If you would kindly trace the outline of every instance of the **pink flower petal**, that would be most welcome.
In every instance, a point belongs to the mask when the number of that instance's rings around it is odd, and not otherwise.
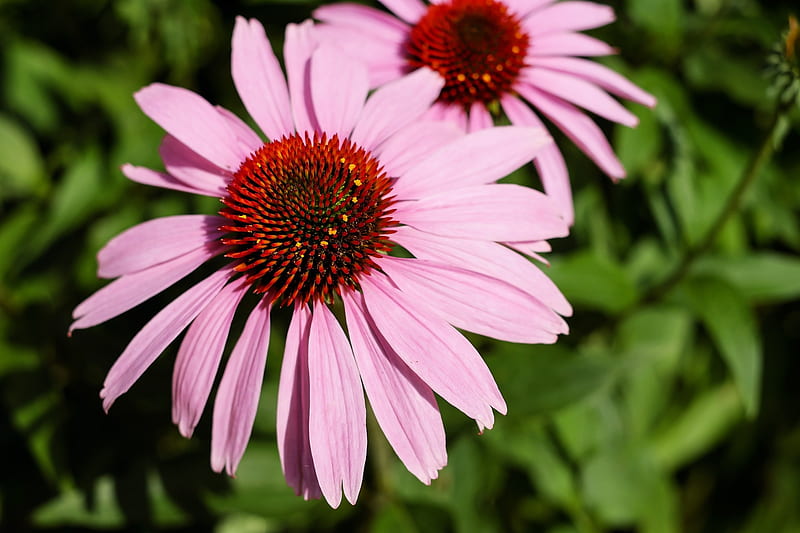
[[[427,10],[426,4],[419,0],[379,0],[384,6],[403,20],[411,24],[415,24],[423,16]]]
[[[194,270],[203,263],[221,252],[225,248],[218,240],[203,244],[196,249],[174,259],[161,263],[149,268],[125,275],[107,285],[79,304],[73,312],[73,316],[76,320],[70,327],[70,334],[73,330],[88,328],[120,315],[165,289]]]
[[[548,196],[554,201],[561,212],[566,222],[571,226],[574,222],[574,211],[568,171],[563,157],[557,145],[553,143],[544,147],[537,153],[534,162],[544,189]],[[543,123],[530,108],[527,104],[520,100],[517,96],[508,94],[501,97],[501,106],[512,124],[521,126],[544,127]]]
[[[533,13],[523,21],[524,28],[532,35],[538,36],[544,34],[565,31],[579,31],[591,29],[606,25],[615,20],[614,12],[611,7],[591,2],[579,1],[566,1],[556,3]]]
[[[318,48],[312,55],[310,63],[311,91],[315,114],[321,130],[331,136],[338,133],[340,140],[349,135],[356,123],[364,105],[369,87],[366,68],[362,65],[344,55],[331,46],[325,45]]]
[[[426,484],[438,477],[438,472],[447,462],[444,428],[435,398],[430,388],[418,378],[377,333],[374,325],[370,323],[362,296],[358,293],[345,291],[342,295],[349,334],[358,368],[373,411],[388,441],[408,470]]]
[[[192,91],[178,87],[157,83],[148,86],[135,93],[134,97],[141,109],[156,123],[192,150],[213,163],[227,170],[236,171],[248,153],[242,149],[235,134],[229,127],[227,122],[210,103]]]
[[[223,287],[230,276],[230,269],[226,268],[218,271],[188,290],[172,302],[149,321],[135,336],[111,368],[105,380],[100,396],[103,400],[103,407],[107,412],[116,399],[130,388],[161,353],[208,304]]]
[[[456,105],[440,102],[435,102],[422,118],[425,120],[451,122],[464,132],[468,132],[468,117],[462,105]]]
[[[483,102],[476,101],[471,105],[469,115],[469,122],[468,131],[473,132],[492,127],[493,125],[493,120],[488,110]]]
[[[234,113],[220,106],[214,107],[227,122],[229,126],[236,136],[242,149],[248,154],[262,147],[264,143],[255,131]]]
[[[656,103],[655,97],[640,88],[618,73],[594,61],[573,57],[535,57],[532,62],[533,67],[543,67],[571,74],[591,82],[616,95],[649,107],[654,107]]]
[[[215,165],[199,155],[171,135],[166,135],[161,144],[159,152],[166,169],[169,174],[188,185],[194,188],[202,190],[208,195],[221,197],[226,195],[226,186],[232,178],[232,173]]]
[[[311,92],[309,80],[309,60],[317,44],[313,31],[313,23],[310,19],[300,24],[287,24],[283,51],[292,113],[296,131],[300,133],[319,131],[320,129],[315,116],[311,96]]]
[[[320,497],[321,491],[315,470],[309,442],[309,402],[308,345],[311,317],[307,307],[304,305],[295,307],[287,334],[280,376],[277,406],[277,442],[284,475],[289,486],[306,500]]]
[[[531,68],[523,70],[521,81],[528,83],[540,90],[584,108],[600,116],[633,128],[638,124],[638,118],[611,97],[604,91],[592,84],[574,76],[543,68]]]
[[[424,260],[386,257],[381,262],[381,268],[401,290],[411,298],[424,302],[441,318],[458,328],[501,340],[523,343],[554,343],[558,335],[568,332],[568,327],[562,318],[534,297],[511,284],[494,277],[443,263]]]
[[[172,420],[179,428],[180,433],[187,438],[191,437],[204,409],[218,370],[235,312],[249,285],[241,278],[228,284],[213,298],[192,323],[181,343],[175,363],[172,385]]]
[[[617,50],[601,40],[579,33],[555,33],[543,35],[537,35],[532,38],[526,62],[530,63],[530,58],[545,56],[602,56],[616,54]]]
[[[256,19],[248,20],[237,16],[233,33],[231,65],[233,81],[247,111],[270,140],[276,140],[293,132],[294,128],[292,120],[288,89],[279,63],[273,52],[262,25]]]
[[[538,109],[554,123],[607,174],[613,178],[618,179],[625,177],[625,171],[599,127],[588,117],[578,109],[560,99],[552,97],[534,88],[521,83],[518,88],[520,94]]]
[[[556,0],[503,0],[503,3],[506,4],[509,9],[520,17],[524,17],[533,11],[542,7],[552,3]]]
[[[319,21],[337,26],[346,27],[360,33],[380,40],[389,41],[398,45],[403,45],[410,31],[409,26],[392,15],[371,7],[347,2],[325,5],[318,7],[313,11],[312,16]]]
[[[252,311],[226,365],[216,396],[214,407],[211,446],[211,468],[220,473],[224,467],[230,476],[234,475],[248,443],[256,416],[264,374],[270,335],[270,303],[265,297]]]
[[[188,185],[184,182],[168,174],[152,170],[144,167],[140,167],[128,164],[124,164],[121,168],[122,173],[131,180],[138,183],[205,196],[218,196],[217,194]]]
[[[541,240],[566,236],[569,228],[552,201],[539,191],[512,184],[492,184],[458,188],[451,191],[429,196],[417,201],[403,202],[396,204],[397,211],[394,216],[402,223],[430,233],[459,238],[495,241],[518,241]]]
[[[547,132],[539,128],[524,128],[513,126],[504,126],[473,132],[440,148],[404,173],[395,184],[394,191],[399,199],[420,198],[462,187],[468,187],[492,182],[502,178],[532,159],[542,147],[553,141]]]
[[[309,438],[314,465],[323,494],[330,505],[335,508],[340,504],[342,485],[346,497],[351,504],[355,504],[361,485],[366,457],[366,411],[360,378],[351,347],[345,334],[335,318],[325,304],[317,304],[314,308],[308,343],[308,362],[310,394],[309,421]]]
[[[448,402],[478,422],[481,427],[491,428],[494,420],[492,406],[500,413],[505,413],[506,405],[486,364],[468,340],[451,326],[428,310],[423,303],[411,299],[392,286],[388,278],[379,274],[362,278],[361,283],[364,298],[371,320],[387,343],[412,371]]]
[[[442,122],[416,121],[411,124],[402,128],[375,149],[374,153],[384,167],[387,175],[394,177],[402,174],[439,148],[463,136],[464,132],[451,123]]]
[[[216,240],[224,234],[217,229],[227,220],[221,217],[202,215],[180,215],[153,219],[130,228],[112,239],[98,253],[98,276],[104,278],[112,278],[142,270],[173,259],[202,247],[208,242]]]
[[[398,227],[391,238],[412,253],[417,258],[434,260],[485,274],[507,282],[526,292],[563,316],[571,316],[572,308],[556,286],[538,267],[517,253],[499,244],[474,240],[445,238],[422,232],[409,227]],[[544,246],[536,246],[537,251],[546,251]]]
[[[410,74],[377,89],[366,102],[351,137],[358,145],[370,151],[374,150],[378,145],[400,129],[419,118],[437,98],[444,84],[443,79],[435,72],[426,68],[422,68]]]

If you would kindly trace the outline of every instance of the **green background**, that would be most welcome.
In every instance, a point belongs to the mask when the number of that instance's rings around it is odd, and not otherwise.
[[[95,275],[97,251],[109,238],[128,227],[157,216],[217,211],[218,201],[138,185],[124,179],[118,169],[125,162],[161,169],[157,148],[163,132],[139,111],[130,95],[155,80],[185,86],[245,117],[230,78],[230,38],[236,14],[259,18],[279,50],[284,24],[309,17],[314,1],[103,0],[0,1],[0,531],[212,531],[220,533],[281,531],[470,532],[800,532],[800,403],[798,399],[800,328],[800,119],[797,107],[770,137],[779,150],[743,195],[741,207],[666,290],[655,290],[704,239],[769,129],[777,95],[767,58],[786,27],[791,1],[762,3],[749,0],[631,0],[613,3],[620,21],[591,33],[620,48],[619,56],[602,60],[659,97],[655,110],[631,106],[642,122],[635,131],[601,121],[630,175],[616,186],[559,135],[575,191],[576,221],[571,237],[555,242],[547,271],[575,306],[570,334],[553,346],[521,346],[470,336],[488,361],[507,400],[510,412],[481,436],[472,421],[440,401],[448,436],[449,464],[429,487],[404,470],[378,431],[371,427],[367,470],[358,505],[332,510],[323,502],[303,502],[284,484],[275,444],[275,401],[286,314],[275,315],[265,386],[253,436],[235,479],[213,473],[209,466],[209,412],[191,440],[182,439],[170,421],[170,376],[176,348],[172,346],[106,416],[97,397],[105,374],[137,329],[188,285],[182,282],[119,318],[67,338],[72,308],[103,284]],[[530,167],[508,179],[535,185]]]

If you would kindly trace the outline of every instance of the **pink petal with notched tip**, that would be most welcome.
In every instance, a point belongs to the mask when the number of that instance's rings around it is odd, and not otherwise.
[[[563,100],[553,97],[525,84],[520,84],[518,90],[523,97],[539,110],[557,126],[607,174],[614,179],[619,179],[625,177],[625,171],[600,128],[588,117],[582,112]]]
[[[253,309],[235,346],[227,363],[217,392],[214,406],[211,445],[211,464],[213,470],[220,472],[225,469],[230,476],[234,475],[248,443],[256,416],[264,374],[270,335],[270,305],[266,297]]]
[[[235,312],[249,285],[241,278],[225,286],[209,303],[191,324],[180,346],[174,367],[172,385],[172,420],[184,437],[190,438],[203,412],[218,370]]]
[[[180,215],[149,220],[127,230],[110,240],[98,253],[98,276],[104,278],[112,278],[139,271],[176,258],[199,248],[223,235],[218,229],[227,220],[221,217],[204,215]]]
[[[137,334],[112,366],[105,380],[100,396],[103,400],[103,407],[107,412],[116,399],[130,388],[163,351],[209,303],[223,287],[232,273],[228,267],[218,271],[188,290],[172,302],[149,321]]]
[[[618,96],[649,107],[655,106],[656,100],[654,96],[641,89],[623,76],[605,66],[590,60],[574,57],[534,57],[531,61],[533,67],[542,67],[570,74],[584,79]]]
[[[401,129],[375,149],[374,154],[382,164],[388,176],[395,177],[405,173],[420,161],[426,158],[437,149],[463,136],[464,132],[449,122],[417,121]]]
[[[309,402],[308,345],[311,317],[307,306],[295,306],[287,334],[280,376],[277,406],[277,443],[283,471],[287,484],[306,500],[320,497],[321,491],[315,470],[309,442]]]
[[[423,231],[449,237],[502,242],[513,241],[543,240],[568,235],[569,228],[553,202],[542,193],[522,186],[511,184],[489,184],[455,189],[449,192],[428,196],[416,201],[400,202],[395,205],[397,211],[393,216],[403,224],[412,226]]]
[[[361,377],[374,414],[388,441],[408,470],[426,484],[438,476],[438,472],[447,462],[444,427],[433,392],[397,355],[382,338],[368,316],[362,296],[358,293],[345,291],[342,295],[350,340]]]
[[[226,186],[232,178],[232,173],[217,166],[202,157],[172,136],[167,134],[160,145],[159,152],[167,172],[179,180],[192,187],[206,191],[209,195],[222,197],[226,195]]]
[[[366,102],[350,138],[364,149],[372,151],[381,143],[403,127],[418,119],[438,96],[444,83],[438,74],[428,68],[421,68],[409,75],[389,83],[376,90]]]
[[[525,18],[523,24],[525,29],[530,33],[537,36],[545,34],[566,31],[579,31],[591,29],[606,25],[615,20],[614,10],[609,6],[583,1],[563,1],[536,11]]]
[[[292,120],[289,94],[282,70],[269,42],[263,27],[257,20],[247,20],[239,15],[236,19],[232,40],[231,70],[234,83],[247,111],[265,135],[271,140],[276,140],[295,131]]]
[[[295,130],[299,133],[319,131],[319,126],[317,122],[312,103],[309,76],[309,60],[317,45],[313,32],[314,26],[312,20],[307,20],[300,24],[287,24],[283,52],[293,120],[294,120]]]
[[[400,176],[394,187],[394,192],[398,199],[422,198],[459,188],[489,183],[502,178],[532,159],[542,147],[553,141],[543,129],[526,128],[513,126],[504,126],[474,132],[443,146],[420,161]]]
[[[518,85],[527,83],[536,88],[551,95],[579,106],[609,120],[634,128],[638,123],[638,118],[598,87],[577,77],[544,68],[531,68],[525,70],[520,78]]]
[[[323,494],[330,505],[335,508],[340,504],[342,488],[348,501],[355,505],[361,485],[366,457],[367,436],[366,431],[366,411],[361,383],[354,357],[346,335],[331,312],[325,304],[316,304],[313,309],[308,345],[309,395],[309,440],[316,473]]]
[[[124,164],[120,169],[125,176],[131,180],[138,183],[205,196],[218,196],[216,189],[212,191],[208,190],[204,190],[188,185],[182,181],[166,173],[156,171],[143,167],[136,166],[129,164]]]
[[[70,327],[70,334],[73,330],[88,328],[115,317],[129,310],[170,286],[193,271],[203,263],[223,251],[224,246],[217,241],[210,241],[179,257],[121,277],[102,288],[78,305],[73,312],[73,316],[76,320]]]
[[[362,278],[361,286],[369,316],[377,329],[390,347],[417,376],[448,402],[478,422],[479,426],[490,428],[494,420],[492,406],[501,413],[505,413],[506,405],[487,366],[475,349],[464,336],[425,307],[424,303],[413,300],[391,285],[391,281],[380,273]]]
[[[523,343],[554,343],[557,339],[557,335],[569,332],[567,326],[561,317],[530,294],[500,279],[445,263],[424,260],[386,257],[380,263],[382,269],[400,289],[410,297],[424,302],[440,317],[458,328],[501,340]]]
[[[419,231],[407,226],[396,228],[391,239],[404,247],[416,257],[423,259],[430,259],[478,272],[507,282],[526,292],[563,316],[569,316],[573,313],[571,306],[552,281],[535,265],[517,253],[500,244],[475,240],[445,238]]]
[[[366,67],[347,57],[330,45],[321,45],[312,55],[310,62],[310,87],[315,114],[321,130],[327,134],[329,138],[334,134],[338,134],[340,141],[351,133],[363,109],[369,87]]]
[[[159,83],[154,83],[136,92],[134,98],[144,113],[165,130],[202,157],[229,171],[235,171],[248,154],[240,145],[238,139],[225,120],[212,105],[199,95],[189,90]]]

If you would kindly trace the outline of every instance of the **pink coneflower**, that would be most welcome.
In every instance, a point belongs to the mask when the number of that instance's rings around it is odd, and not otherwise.
[[[638,122],[636,117],[608,95],[606,91],[648,106],[655,106],[655,99],[620,75],[600,64],[575,56],[600,56],[616,52],[606,43],[578,32],[608,24],[615,19],[610,7],[582,1],[526,0],[445,0],[426,4],[419,0],[380,0],[396,17],[370,7],[346,3],[322,6],[314,11],[314,17],[323,22],[319,29],[320,39],[332,42],[368,66],[372,88],[397,78],[425,65],[441,74],[445,85],[428,116],[441,120],[449,120],[470,131],[489,127],[501,109],[514,125],[544,127],[531,108],[536,109],[558,127],[606,173],[614,179],[624,178],[625,171],[599,127],[575,105],[607,119],[632,127]],[[572,201],[566,164],[557,146],[551,145],[541,150],[534,161],[546,191],[558,204],[571,225],[573,216]]]
[[[568,330],[560,315],[570,314],[570,306],[548,278],[528,260],[499,241],[530,251],[544,239],[566,235],[568,227],[546,195],[515,185],[492,183],[526,162],[550,140],[544,131],[517,127],[491,128],[467,136],[449,123],[416,121],[441,92],[442,80],[425,67],[376,91],[368,98],[367,69],[330,47],[315,45],[311,23],[288,26],[284,51],[286,80],[260,23],[238,18],[233,35],[232,70],[234,83],[248,111],[267,138],[266,142],[232,114],[185,89],[154,83],[134,95],[143,111],[168,132],[160,149],[166,173],[129,165],[122,167],[126,177],[141,183],[221,198],[220,216],[198,215],[173,216],[144,222],[111,240],[99,253],[99,276],[117,279],[76,307],[74,329],[90,327],[119,315],[173,284],[213,257],[224,256],[228,263],[170,303],[139,331],[110,370],[101,393],[105,410],[129,389],[161,352],[188,326],[178,352],[173,378],[173,418],[183,435],[190,437],[207,402],[235,313],[247,294],[259,295],[242,332],[228,360],[213,407],[211,467],[234,474],[251,433],[265,367],[272,308],[287,307],[292,312],[281,371],[278,402],[278,445],[287,482],[306,498],[324,496],[333,507],[340,503],[342,490],[351,503],[358,497],[366,454],[365,404],[362,384],[385,436],[408,469],[427,484],[446,463],[445,437],[434,392],[477,421],[480,429],[493,426],[493,409],[505,413],[506,405],[483,359],[455,327],[514,342],[549,343]],[[399,245],[415,257],[388,256]]]

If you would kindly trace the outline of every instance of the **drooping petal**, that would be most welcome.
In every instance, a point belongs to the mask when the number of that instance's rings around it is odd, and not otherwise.
[[[449,122],[416,121],[398,131],[379,146],[374,153],[383,166],[388,176],[401,176],[419,161],[424,159],[441,147],[463,136],[464,132]]]
[[[534,88],[521,83],[518,88],[520,94],[530,102],[555,124],[609,176],[618,180],[625,176],[625,171],[599,127],[588,117],[582,112],[566,102],[548,95]]]
[[[353,129],[362,111],[369,87],[366,67],[342,54],[330,45],[321,45],[312,55],[310,62],[311,92],[315,115],[321,129],[330,136],[337,133],[340,139],[347,137]]]
[[[226,365],[216,396],[214,407],[211,444],[211,465],[213,470],[220,472],[225,469],[230,476],[234,475],[248,443],[255,419],[263,381],[270,334],[270,303],[265,297],[252,311]]]
[[[447,462],[444,427],[433,392],[397,355],[380,335],[369,318],[361,294],[346,291],[342,295],[349,334],[358,368],[374,414],[388,441],[408,470],[426,484],[438,477],[438,472]]]
[[[313,34],[313,21],[307,20],[300,24],[288,24],[286,28],[285,42],[283,50],[292,114],[295,126],[295,130],[299,133],[319,131],[319,126],[315,115],[311,97],[309,60],[317,44],[316,40]]]
[[[128,178],[135,182],[148,185],[200,195],[209,196],[218,196],[213,192],[196,188],[185,183],[168,174],[156,171],[143,167],[136,166],[129,164],[124,164],[121,168],[122,173]]]
[[[546,193],[557,205],[567,223],[571,226],[574,222],[574,212],[569,174],[562,154],[557,144],[553,143],[542,148],[537,154],[534,160],[540,179]],[[512,124],[521,126],[544,127],[543,123],[530,108],[527,104],[522,101],[515,95],[506,94],[501,97],[501,106]]]
[[[305,499],[317,498],[322,494],[315,470],[309,442],[309,400],[308,346],[311,318],[307,306],[295,306],[287,334],[280,376],[277,406],[277,442],[284,475],[289,486]]]
[[[475,132],[484,129],[489,128],[493,126],[493,120],[488,110],[483,102],[477,101],[470,106],[468,131]]]
[[[159,153],[168,173],[189,186],[202,190],[210,196],[223,197],[226,193],[226,186],[232,177],[232,173],[217,166],[202,157],[168,133],[164,138],[159,149]]]
[[[231,65],[233,81],[245,107],[265,135],[273,141],[294,132],[288,89],[279,63],[273,52],[262,25],[255,19],[247,20],[242,17],[237,17],[233,33]]]
[[[606,25],[614,21],[615,17],[613,9],[608,6],[586,1],[562,1],[536,11],[524,19],[523,26],[532,35],[540,35],[565,31],[579,31],[591,29]]]
[[[532,62],[533,67],[543,67],[575,75],[595,84],[616,95],[649,107],[655,106],[656,102],[655,97],[637,86],[620,74],[597,62],[575,57],[535,57]]]
[[[506,405],[487,366],[478,353],[466,338],[443,320],[437,317],[420,302],[414,301],[392,286],[387,278],[382,275],[374,275],[362,278],[361,284],[365,302],[372,321],[387,343],[412,371],[448,402],[478,422],[481,427],[492,427],[494,419],[492,407],[505,414]]]
[[[463,187],[468,187],[492,182],[502,178],[532,159],[540,148],[553,141],[544,129],[506,126],[478,131],[464,136],[440,148],[419,162],[398,178],[394,188],[395,193],[399,199],[421,198]]]
[[[210,103],[194,92],[181,88],[158,83],[154,83],[138,91],[134,97],[141,109],[156,123],[192,150],[213,163],[225,169],[235,171],[248,154],[241,147],[235,134],[230,128],[227,122]]]
[[[225,286],[207,305],[190,326],[180,346],[173,371],[172,392],[172,420],[178,427],[181,434],[185,437],[190,438],[202,414],[216,376],[219,365],[235,312],[249,285],[243,277]]]
[[[422,68],[410,74],[387,84],[375,91],[366,102],[350,138],[364,148],[371,151],[390,136],[422,115],[436,99],[445,81],[435,72],[426,68]]]
[[[229,267],[218,271],[188,290],[172,302],[150,320],[135,336],[111,368],[105,380],[100,396],[103,400],[103,407],[107,412],[118,397],[127,391],[160,354],[209,303],[224,286],[231,273]]]
[[[567,333],[568,329],[564,320],[535,297],[503,280],[480,273],[443,263],[417,259],[408,259],[387,257],[381,263],[382,269],[403,292],[415,299],[425,302],[437,315],[458,328],[501,340],[523,343],[554,343],[557,339],[557,335]]]
[[[125,275],[103,287],[76,307],[73,313],[75,321],[70,328],[70,334],[73,330],[88,328],[120,315],[165,289],[194,270],[207,260],[221,252],[225,247],[218,241],[212,241],[174,259],[160,263],[152,267]]]
[[[351,347],[343,330],[325,304],[317,304],[314,308],[309,335],[308,358],[310,400],[309,415],[309,438],[314,465],[323,494],[330,505],[335,508],[340,504],[342,486],[349,503],[355,504],[361,485],[366,457],[366,411],[360,378]]]
[[[555,33],[538,36],[534,36],[525,62],[530,62],[528,58],[546,56],[603,56],[618,53],[615,48],[600,40],[581,33]]]
[[[427,8],[421,0],[379,0],[383,5],[401,19],[411,24],[415,24],[425,13]]]
[[[609,120],[634,128],[638,123],[638,118],[598,87],[577,77],[544,68],[530,68],[524,70],[521,77],[521,81],[525,82],[542,91],[579,106]]]
[[[391,238],[419,258],[436,260],[478,272],[506,281],[533,296],[555,311],[564,316],[571,316],[572,308],[556,286],[537,266],[515,252],[499,244],[474,240],[445,238],[419,231],[407,226],[397,228]],[[536,246],[537,251],[546,251],[540,246]]]
[[[544,240],[567,235],[569,228],[554,203],[539,191],[513,184],[489,184],[455,189],[451,191],[428,196],[416,201],[402,202],[396,204],[395,218],[404,224],[412,226],[423,231],[451,237],[502,242],[513,241]]]
[[[216,240],[224,234],[218,228],[226,222],[223,217],[203,215],[180,215],[149,220],[127,230],[110,240],[98,253],[98,276],[104,278],[113,278],[148,268],[183,255],[202,247],[208,242]]]

